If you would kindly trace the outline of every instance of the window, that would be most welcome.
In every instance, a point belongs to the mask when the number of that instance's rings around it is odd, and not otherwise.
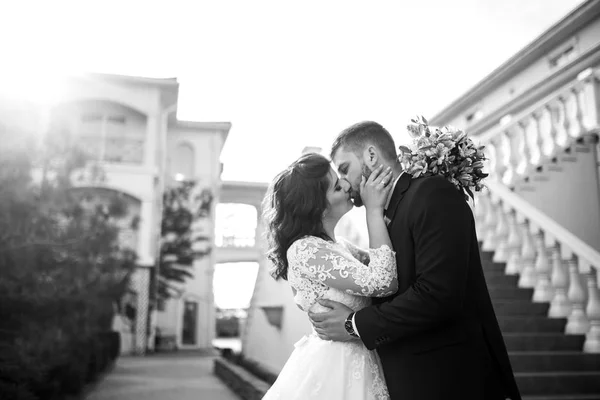
[[[479,109],[475,109],[477,110],[473,110],[466,115],[465,118],[467,123],[470,123],[480,119],[483,117],[483,112]]]
[[[559,68],[569,63],[575,59],[578,55],[578,47],[577,45],[578,41],[577,37],[572,37],[571,39],[556,48],[547,55],[548,62],[551,69]]]
[[[80,136],[82,140],[84,148],[97,160],[115,163],[124,163],[139,164],[143,162],[144,129],[139,127],[134,127],[138,129],[129,129],[126,116],[122,115],[110,115],[92,113],[82,115],[80,122]]]
[[[564,65],[575,59],[576,55],[574,46],[570,46],[559,54],[554,56],[549,59],[549,63],[551,68],[556,68]]]
[[[172,158],[174,178],[179,181],[190,180],[194,178],[195,174],[195,158],[194,149],[190,143],[181,143],[176,146],[174,157]]]

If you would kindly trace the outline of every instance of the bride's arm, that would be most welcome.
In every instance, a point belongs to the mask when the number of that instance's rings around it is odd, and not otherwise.
[[[369,257],[370,258],[368,250],[366,250],[358,246],[346,239],[342,237],[338,237],[338,241],[344,244],[346,248],[352,255],[354,257],[359,260],[362,264],[368,265],[370,261]]]
[[[361,197],[366,210],[366,215],[369,238],[369,248],[377,248],[383,246],[387,246],[393,249],[384,218],[384,208],[393,186],[392,182],[393,176],[390,167],[383,171],[383,166],[380,166],[372,172],[368,179],[363,178],[361,185]]]
[[[369,249],[370,261],[368,265],[364,265],[360,261],[340,250],[338,246],[315,237],[309,237],[299,240],[292,245],[288,252],[288,258],[297,262],[290,262],[290,268],[296,269],[292,271],[299,276],[354,295],[373,297],[385,297],[395,293],[398,289],[397,273],[395,255],[389,246],[383,245],[376,249]]]
[[[393,248],[385,222],[382,208],[374,207],[366,208],[366,215],[369,238],[369,246],[372,248],[377,248],[385,245],[391,248]]]

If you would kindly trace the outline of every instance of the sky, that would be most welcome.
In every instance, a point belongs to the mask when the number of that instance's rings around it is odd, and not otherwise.
[[[230,121],[232,127],[222,154],[225,180],[268,181],[298,157],[305,146],[315,146],[327,149],[336,134],[349,125],[362,120],[377,120],[390,131],[398,143],[408,141],[404,128],[411,115],[422,114],[430,118],[579,4],[581,0],[481,0],[357,1],[351,0],[255,1],[141,1],[123,0],[85,1],[4,1],[0,2],[0,46],[2,57],[0,80],[24,90],[28,81],[33,91],[42,88],[39,77],[88,71],[154,77],[177,77],[180,84],[178,119],[205,121]]]

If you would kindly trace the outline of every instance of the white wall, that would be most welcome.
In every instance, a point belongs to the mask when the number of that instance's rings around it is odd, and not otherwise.
[[[555,171],[545,172],[542,176],[549,180],[534,183],[535,191],[517,189],[515,192],[592,247],[600,252],[600,199],[595,150],[593,145],[575,146],[574,157],[569,161],[561,161],[562,171]]]
[[[276,281],[269,275],[270,263],[264,261],[260,265],[250,309],[243,336],[242,351],[245,357],[258,361],[272,371],[279,372],[293,350],[293,346],[303,335],[311,333],[311,327],[306,313],[300,310],[293,301],[292,291],[287,281],[282,280]],[[260,308],[264,306],[283,306],[283,320],[281,329],[269,324],[265,312]]]

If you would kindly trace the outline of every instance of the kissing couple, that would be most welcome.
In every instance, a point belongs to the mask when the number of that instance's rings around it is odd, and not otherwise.
[[[267,256],[274,266],[273,277],[289,281],[297,305],[308,314],[314,330],[299,341],[275,382],[263,399],[382,400],[521,400],[484,277],[473,215],[467,199],[483,187],[483,147],[476,148],[464,132],[448,127],[432,129],[424,118],[418,117],[407,127],[416,145],[414,150],[400,145],[400,155],[390,133],[377,122],[361,122],[347,128],[338,135],[331,148],[330,159],[318,154],[305,154],[276,176],[263,200],[269,250]],[[349,242],[335,237],[334,230],[340,218],[354,207],[365,206],[370,249],[362,249]]]

